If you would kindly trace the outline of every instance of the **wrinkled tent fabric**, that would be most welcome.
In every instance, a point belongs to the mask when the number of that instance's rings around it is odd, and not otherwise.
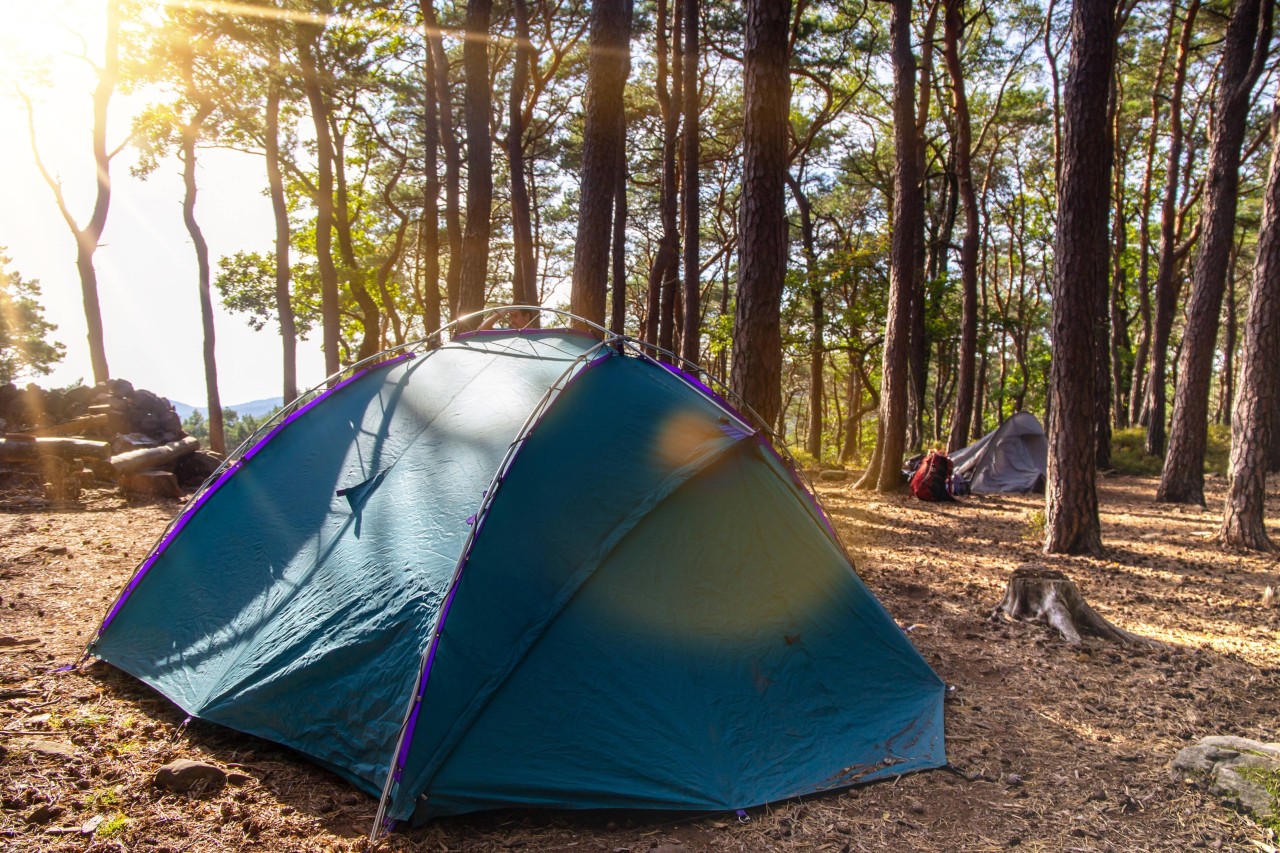
[[[693,380],[647,359],[625,356],[571,331],[467,334],[429,352],[372,369],[324,397],[256,447],[187,511],[114,605],[90,651],[155,687],[189,714],[292,747],[376,796],[389,783],[388,816],[420,819],[501,807],[736,809],[944,764],[942,684],[852,569],[816,504],[764,439]],[[549,389],[561,387],[510,456],[506,454]],[[493,481],[500,485],[478,515]]]
[[[973,493],[1043,492],[1047,467],[1047,438],[1041,425],[1034,415],[1019,411],[1003,422],[999,427],[972,444],[952,454],[954,472],[964,476]]]

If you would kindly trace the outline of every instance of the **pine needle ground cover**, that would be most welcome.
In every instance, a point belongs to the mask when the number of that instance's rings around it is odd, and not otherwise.
[[[1166,765],[1179,748],[1213,733],[1270,741],[1280,740],[1280,610],[1262,603],[1266,586],[1280,587],[1280,565],[1268,558],[1222,552],[1212,540],[1224,481],[1208,479],[1210,510],[1153,505],[1154,478],[1119,476],[1102,480],[1101,503],[1106,558],[1046,558],[1025,535],[1029,514],[1043,506],[1039,496],[981,496],[946,505],[854,493],[844,484],[822,485],[821,494],[866,581],[951,689],[946,711],[949,758],[956,772],[943,770],[754,810],[745,822],[730,814],[697,818],[639,813],[505,812],[439,821],[389,838],[385,850],[691,851],[1030,850],[1183,851],[1191,848],[1264,850],[1277,844],[1271,830],[1222,807],[1200,789],[1170,780]],[[100,663],[79,671],[55,672],[78,658],[102,612],[180,504],[127,502],[105,491],[88,497],[83,510],[0,513],[0,846],[16,850],[355,850],[362,846],[377,803],[348,784],[283,749],[198,721],[183,725],[183,714],[139,683]],[[1071,649],[1040,627],[989,620],[1012,569],[1033,560],[1068,573],[1104,617],[1129,631],[1158,640],[1164,648],[1119,647],[1092,641]],[[178,758],[203,761],[228,770],[228,784],[176,793],[152,785],[157,768]],[[1268,519],[1280,516],[1280,495],[1271,492]]]

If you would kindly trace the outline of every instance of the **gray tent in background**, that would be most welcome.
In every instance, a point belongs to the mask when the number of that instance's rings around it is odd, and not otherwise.
[[[974,443],[950,455],[956,472],[963,476],[974,493],[1042,492],[1044,488],[1047,463],[1047,438],[1041,424],[1033,414],[1018,411],[996,429]]]

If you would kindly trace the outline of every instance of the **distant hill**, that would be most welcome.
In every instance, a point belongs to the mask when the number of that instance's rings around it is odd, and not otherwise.
[[[272,397],[242,403],[223,405],[224,410],[232,410],[241,416],[259,417],[267,414],[282,405],[282,397]],[[198,411],[207,418],[208,412],[207,406],[192,406],[176,400],[170,400],[177,414],[184,420],[188,418],[193,411]]]

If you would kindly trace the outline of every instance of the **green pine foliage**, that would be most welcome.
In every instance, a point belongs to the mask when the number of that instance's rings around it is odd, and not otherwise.
[[[44,309],[40,302],[41,291],[38,280],[24,278],[17,272],[9,269],[11,259],[0,246],[0,384],[14,382],[22,378],[48,374],[54,365],[61,361],[65,353],[64,345],[49,338],[57,327],[44,318]]]

